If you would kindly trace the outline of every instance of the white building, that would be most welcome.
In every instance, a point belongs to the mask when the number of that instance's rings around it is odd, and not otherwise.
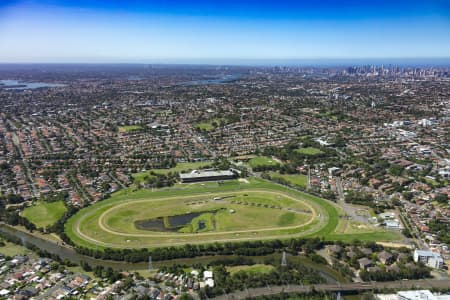
[[[400,221],[395,219],[396,220],[387,220],[384,222],[386,226],[386,228],[390,229],[394,229],[398,230],[401,229]]]
[[[450,295],[434,295],[428,290],[411,290],[409,291],[400,291],[395,294],[379,294],[375,295],[375,298],[381,300],[450,300]]]
[[[432,268],[439,269],[443,268],[444,262],[444,261],[441,255],[437,253],[429,251],[419,250],[415,250],[414,253],[414,260],[415,262],[419,262],[419,261],[423,263],[427,266]]]
[[[401,291],[397,293],[397,296],[399,300],[417,300],[434,300],[437,298],[428,290],[418,290],[416,291]]]
[[[214,272],[210,271],[207,270],[203,272],[203,276],[205,280],[206,279],[213,278],[213,273]]]
[[[203,276],[205,281],[204,282],[205,286],[212,287],[214,287],[215,283],[213,277],[213,272],[207,270],[203,272]]]
[[[398,299],[401,300],[448,300],[450,299],[450,295],[434,295],[428,290],[416,290],[412,291],[401,291],[397,293]]]
[[[10,293],[9,290],[5,289],[1,289],[3,290],[0,290],[0,297],[5,297]]]

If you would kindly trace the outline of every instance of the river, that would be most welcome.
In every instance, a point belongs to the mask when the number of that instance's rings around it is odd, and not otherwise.
[[[30,233],[2,223],[0,223],[0,231],[2,234],[18,238],[22,241],[22,245],[25,246],[30,244],[50,253],[58,256],[63,260],[67,260],[73,263],[80,264],[81,261],[88,263],[92,267],[98,266],[109,267],[121,271],[131,271],[148,270],[148,262],[131,263],[123,261],[115,261],[98,259],[77,253],[72,247],[59,243],[41,238]],[[181,264],[191,265],[197,263],[207,264],[211,261],[236,257],[232,255],[218,255],[216,256],[206,256],[193,258],[175,259],[164,261],[159,261],[153,262],[153,267],[156,268],[166,265]],[[325,266],[318,266],[311,262],[304,261],[305,266],[316,270],[326,279],[328,283],[336,283],[343,280],[338,275],[327,272]],[[262,263],[268,258],[275,256],[278,258],[282,257],[278,254],[274,255],[249,257],[258,263]],[[289,258],[287,259],[298,259],[303,260],[299,256]]]

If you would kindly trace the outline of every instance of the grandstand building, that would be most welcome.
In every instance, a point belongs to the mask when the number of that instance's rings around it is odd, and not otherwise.
[[[234,179],[238,176],[237,175],[236,173],[230,170],[214,170],[209,169],[205,170],[193,170],[192,172],[188,173],[184,173],[180,174],[180,179],[182,183],[200,182],[205,181],[217,181]]]

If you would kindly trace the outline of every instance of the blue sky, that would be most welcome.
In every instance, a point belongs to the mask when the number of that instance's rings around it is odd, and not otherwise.
[[[263,0],[195,1],[153,1],[125,0],[111,1],[99,0],[59,1],[55,0],[17,1],[0,0],[0,62],[126,62],[227,63],[266,60],[397,58],[435,58],[450,57],[450,0],[407,1],[403,0],[378,0],[272,1]]]

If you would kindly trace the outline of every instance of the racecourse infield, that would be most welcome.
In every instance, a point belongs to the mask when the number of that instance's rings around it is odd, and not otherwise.
[[[83,209],[69,219],[65,227],[65,232],[77,246],[92,248],[146,248],[204,243],[254,240],[320,236],[326,238],[334,233],[340,220],[341,209],[330,201],[259,179],[252,178],[244,183],[236,180],[223,183],[214,182],[179,185],[154,191],[147,189],[136,190],[126,189],[113,194],[111,198],[101,201]],[[150,229],[137,226],[138,223],[153,224]],[[185,221],[177,227],[172,226],[177,218]]]

